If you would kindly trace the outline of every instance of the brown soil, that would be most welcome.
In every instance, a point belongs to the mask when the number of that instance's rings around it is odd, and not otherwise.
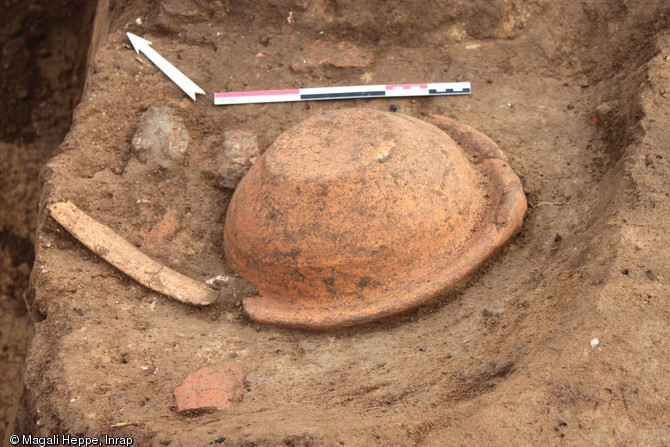
[[[0,48],[2,55],[2,69],[0,73],[0,95],[4,103],[0,111],[0,376],[0,437],[5,440],[5,426],[13,416],[16,401],[20,393],[20,379],[30,327],[30,320],[23,300],[34,258],[35,230],[39,198],[38,171],[59,145],[71,124],[71,112],[81,95],[85,76],[86,56],[94,8],[85,1],[33,1],[7,0],[0,7]]]
[[[100,1],[87,86],[69,134],[43,172],[44,184],[29,305],[36,322],[26,366],[23,392],[12,432],[46,436],[56,433],[131,436],[141,445],[664,445],[670,437],[670,365],[668,289],[668,152],[670,34],[669,7],[662,1],[441,2],[272,1],[255,4],[185,0],[122,2]],[[45,204],[68,199],[167,265],[200,281],[231,272],[222,256],[223,225],[232,190],[221,186],[216,167],[227,130],[252,133],[263,151],[284,130],[321,111],[352,107],[392,110],[420,118],[434,114],[450,116],[483,131],[500,145],[524,185],[530,208],[521,232],[459,291],[407,315],[352,329],[312,333],[253,324],[240,313],[238,296],[201,309],[181,304],[141,287],[87,250],[46,215]],[[388,100],[380,99],[215,107],[210,99],[213,91],[461,80],[474,82],[472,96]],[[237,365],[244,375],[245,394],[223,411],[177,412],[173,391],[192,371],[223,361]],[[141,163],[131,146],[141,115],[154,104],[167,105],[184,122],[191,140],[183,159],[166,167]],[[189,100],[143,56],[128,47],[127,30],[154,41],[154,47],[208,92],[207,99]],[[148,234],[166,215],[177,216],[178,229],[157,246],[146,244]]]

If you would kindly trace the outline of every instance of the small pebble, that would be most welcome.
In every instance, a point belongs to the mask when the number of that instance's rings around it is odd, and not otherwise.
[[[205,281],[205,283],[211,286],[215,286],[220,287],[228,283],[230,279],[228,276],[217,275],[217,276],[211,278]]]

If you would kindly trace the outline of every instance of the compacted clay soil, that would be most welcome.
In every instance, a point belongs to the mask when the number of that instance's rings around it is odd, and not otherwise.
[[[175,0],[109,1],[98,4],[87,85],[68,135],[42,173],[43,188],[30,293],[26,296],[34,325],[19,408],[10,433],[130,436],[137,445],[665,445],[670,436],[670,367],[668,285],[668,161],[670,8],[662,1],[437,2],[271,1],[257,3]],[[445,115],[476,127],[499,144],[523,183],[530,206],[521,232],[460,289],[412,313],[361,327],[321,333],[282,329],[250,322],[240,311],[240,293],[203,308],[180,304],[141,286],[90,252],[47,215],[46,205],[68,199],[166,265],[199,280],[230,274],[222,250],[224,220],[233,188],[224,155],[231,138],[244,142],[250,155],[264,151],[283,130],[323,111],[353,107],[372,108],[414,116]],[[362,84],[432,82],[471,81],[472,96],[335,101],[214,107],[213,92]],[[244,387],[224,410],[179,411],[173,392],[194,370],[223,362],[242,374]],[[128,30],[152,41],[156,49],[208,92],[193,103],[143,56],[129,48]],[[182,149],[169,161],[150,157],[137,139],[157,114],[173,124]]]

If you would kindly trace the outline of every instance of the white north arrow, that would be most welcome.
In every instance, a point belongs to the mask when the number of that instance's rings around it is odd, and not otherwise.
[[[205,92],[173,65],[164,58],[151,47],[151,42],[129,32],[128,31],[127,35],[137,53],[142,52],[166,75],[186,93],[191,99],[196,100],[196,94],[205,94]]]

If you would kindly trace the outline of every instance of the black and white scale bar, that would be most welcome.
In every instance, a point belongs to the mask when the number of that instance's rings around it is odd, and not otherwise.
[[[387,97],[431,96],[444,95],[466,95],[471,93],[471,84],[467,82],[453,82],[449,83],[403,84],[328,87],[281,90],[215,93],[214,105],[224,105],[279,102],[298,101]]]

